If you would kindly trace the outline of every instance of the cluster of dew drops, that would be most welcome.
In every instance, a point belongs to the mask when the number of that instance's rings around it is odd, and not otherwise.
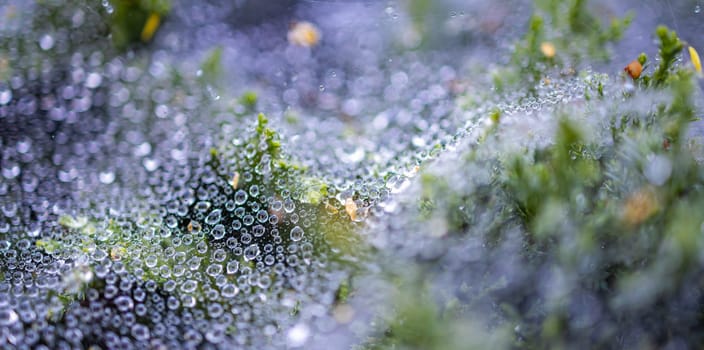
[[[54,33],[14,32],[4,26],[1,39],[18,49],[1,58],[10,62],[14,70],[9,80],[0,84],[0,271],[0,345],[21,348],[164,348],[217,347],[282,348],[287,338],[274,336],[300,319],[308,321],[323,317],[344,274],[334,273],[322,244],[313,240],[320,227],[350,218],[346,211],[321,211],[312,206],[297,205],[302,195],[286,183],[265,179],[266,171],[248,171],[248,158],[259,151],[224,147],[229,164],[215,167],[207,150],[217,145],[207,128],[192,127],[188,121],[213,112],[196,85],[172,86],[162,62],[127,64],[124,58],[103,53],[104,46],[90,44],[90,38],[75,33],[100,21],[97,15],[81,10],[61,9],[57,15],[71,25]],[[241,140],[256,134],[252,127],[242,127]],[[23,8],[2,7],[3,11],[22,12]],[[56,61],[30,58],[51,55]],[[20,14],[18,20],[29,26],[31,22]],[[18,52],[20,47],[32,48],[30,54]],[[314,305],[297,312],[298,305]],[[237,173],[240,179],[233,184],[232,175]],[[281,174],[282,178],[300,174]]]

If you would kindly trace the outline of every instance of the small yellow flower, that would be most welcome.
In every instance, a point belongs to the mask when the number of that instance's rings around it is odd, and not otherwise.
[[[304,21],[298,22],[294,23],[288,32],[287,39],[292,44],[305,47],[312,47],[317,45],[321,39],[322,35],[319,29],[313,24],[309,22]]]
[[[158,28],[160,24],[160,18],[159,14],[155,13],[151,13],[148,18],[145,24],[141,33],[141,40],[144,42],[148,42],[153,36]]]
[[[630,226],[635,226],[642,223],[659,211],[656,195],[652,188],[645,188],[639,190],[628,197],[625,204],[623,212],[623,220]]]
[[[702,66],[700,58],[697,51],[691,46],[688,47],[690,57],[693,65],[697,73],[702,74]]]
[[[554,45],[550,42],[544,42],[540,44],[540,49],[543,54],[546,58],[550,59],[554,57],[556,53],[556,49]]]

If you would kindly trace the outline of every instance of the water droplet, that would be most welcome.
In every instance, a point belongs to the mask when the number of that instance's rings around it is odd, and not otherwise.
[[[181,303],[184,307],[191,308],[195,306],[196,304],[196,300],[194,296],[190,295],[183,295],[181,299]]]
[[[251,196],[256,198],[259,194],[259,187],[256,185],[252,185],[249,190],[249,193]]]
[[[268,220],[269,216],[267,211],[262,209],[257,212],[256,218],[260,223],[264,223]]]
[[[255,237],[259,237],[263,236],[266,231],[265,227],[262,225],[257,225],[252,228],[252,233]]]
[[[116,298],[114,302],[117,308],[122,312],[126,312],[132,309],[134,305],[133,301],[130,297],[126,296],[120,296]]]
[[[85,86],[90,89],[94,89],[100,86],[102,81],[102,77],[100,74],[96,73],[89,73],[86,78],[85,82]]]
[[[287,334],[288,345],[292,347],[300,347],[304,345],[307,341],[310,335],[310,329],[306,324],[300,323],[290,329]]]
[[[148,327],[144,325],[140,324],[134,324],[131,329],[131,333],[134,338],[139,341],[144,341],[149,339],[150,335],[150,331]]]
[[[5,310],[0,310],[0,326],[9,326],[17,322],[18,320],[18,316],[16,312],[10,309],[3,309]]]
[[[210,264],[206,269],[206,273],[212,277],[217,277],[222,271],[222,265],[216,264]]]
[[[198,283],[196,281],[192,280],[186,280],[181,286],[181,291],[185,293],[192,293],[197,289],[198,285]]]
[[[295,242],[299,241],[303,238],[304,234],[304,230],[298,226],[295,226],[290,232],[290,236],[291,240],[295,241]]]
[[[250,261],[254,259],[258,256],[259,256],[260,252],[259,246],[257,244],[253,244],[249,246],[244,250],[244,257],[246,261]]]
[[[286,198],[288,199],[284,200],[283,206],[286,213],[291,213],[294,211],[295,207],[295,203],[290,198]]]
[[[214,239],[217,240],[221,239],[224,237],[226,233],[225,226],[221,224],[217,224],[212,230],[211,233]]]
[[[4,90],[0,90],[0,105],[4,105],[9,103],[11,101],[12,97],[12,92],[10,89],[6,89]]]
[[[644,175],[650,183],[654,185],[659,186],[663,185],[670,178],[672,171],[672,164],[668,157],[663,155],[652,155],[648,157],[648,162],[645,167],[643,171]]]
[[[232,274],[236,273],[239,269],[239,262],[235,260],[228,262],[226,266],[226,273],[228,274]]]
[[[45,51],[50,50],[54,45],[54,39],[51,35],[47,34],[45,34],[40,38],[39,43],[40,48]]]
[[[214,225],[219,223],[221,219],[221,209],[214,209],[205,219],[205,223],[208,225]]]
[[[100,172],[99,177],[99,181],[104,184],[110,184],[114,182],[115,178],[115,174],[112,172]]]
[[[230,298],[235,296],[238,294],[239,290],[234,284],[228,283],[221,289],[221,295],[226,298]]]
[[[248,195],[245,190],[239,189],[235,194],[235,199],[234,197],[235,203],[236,205],[240,205],[244,204],[247,200],[248,199]]]

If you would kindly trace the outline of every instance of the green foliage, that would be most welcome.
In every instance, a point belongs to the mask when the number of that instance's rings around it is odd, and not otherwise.
[[[223,51],[222,47],[217,47],[211,50],[201,64],[200,69],[201,73],[199,79],[201,83],[206,84],[217,85],[221,81],[223,74],[222,55]]]
[[[256,92],[252,91],[246,91],[240,98],[240,104],[242,104],[247,110],[248,111],[252,111],[256,110],[257,105],[258,101],[258,96]]]
[[[542,77],[545,65],[551,65],[555,64],[552,57],[548,57],[542,53],[540,47],[543,42],[545,42],[544,21],[541,16],[534,14],[529,21],[528,30],[522,40],[517,43],[511,61],[511,66],[518,71],[517,73],[509,72],[504,73],[508,79],[509,85],[513,82],[517,81],[519,77],[527,77],[534,85]],[[518,77],[513,78],[513,74],[517,75]]]
[[[632,21],[632,15],[628,14],[622,19],[613,18],[608,25],[604,26],[598,17],[590,11],[585,0],[558,1],[554,0],[535,0],[536,11],[529,20],[527,33],[516,45],[508,69],[500,73],[495,80],[497,87],[511,86],[528,78],[531,85],[537,84],[541,78],[547,74],[551,68],[562,67],[576,67],[587,57],[600,60],[608,60],[609,56],[607,44],[616,42],[622,38],[623,34]]]
[[[609,348],[625,346],[656,347],[684,339],[690,345],[701,344],[704,338],[691,332],[703,329],[701,297],[689,293],[701,293],[704,272],[700,247],[704,245],[701,229],[704,218],[704,166],[695,159],[700,153],[685,136],[697,113],[694,98],[697,88],[692,70],[675,64],[682,45],[675,33],[659,28],[660,65],[652,76],[644,75],[634,91],[624,96],[609,96],[604,90],[613,91],[607,80],[599,77],[590,81],[600,98],[576,109],[554,111],[556,126],[553,143],[504,154],[491,150],[511,141],[503,139],[500,112],[491,113],[492,124],[479,134],[480,141],[462,159],[466,178],[477,176],[477,169],[492,168],[489,180],[469,180],[471,184],[464,189],[449,185],[450,178],[422,172],[418,214],[437,232],[448,229],[443,239],[481,238],[489,258],[476,265],[515,258],[524,275],[505,277],[513,283],[494,289],[489,283],[466,280],[454,281],[459,285],[478,283],[483,287],[470,293],[460,290],[447,291],[452,295],[460,295],[462,301],[453,300],[451,313],[441,310],[444,303],[425,295],[422,283],[397,288],[404,291],[380,335],[368,342],[376,349],[420,349],[451,348],[461,335],[451,333],[449,326],[470,318],[476,312],[485,318],[496,314],[481,312],[478,304],[500,305],[497,324],[515,326],[513,334],[501,333],[516,348]],[[624,113],[611,111],[605,118],[613,124],[610,136],[582,127],[582,118],[591,118],[592,111],[609,104],[636,103],[641,96],[655,93],[663,97],[651,108]],[[597,321],[585,325],[582,321],[584,309],[577,295],[585,294],[594,299],[599,308]],[[557,292],[545,292],[542,280],[552,274],[563,275]],[[634,329],[644,333],[637,343],[614,345],[617,339],[630,337],[626,332]],[[502,247],[520,244],[519,257],[508,257]],[[533,19],[532,35],[537,38],[541,35],[541,21]],[[538,40],[529,37],[521,48],[533,47]],[[647,56],[639,55],[639,64],[647,64]],[[502,274],[491,275],[499,285]],[[433,282],[433,273],[427,273],[427,283]]]
[[[378,334],[369,339],[361,348],[365,350],[448,350],[499,349],[507,348],[510,343],[508,330],[504,328],[488,329],[482,325],[480,321],[474,321],[459,317],[465,314],[457,300],[451,300],[441,306],[432,297],[430,293],[430,287],[417,282],[410,282],[398,286],[393,305],[396,312],[383,319],[378,321],[386,327],[382,334]]]
[[[48,240],[39,240],[35,242],[36,246],[41,250],[49,254],[52,254],[56,252],[61,248],[61,244],[58,241],[50,239],[46,239]]]
[[[653,82],[656,86],[662,85],[667,80],[670,75],[670,72],[675,62],[677,57],[683,49],[683,45],[675,32],[670,30],[664,26],[659,26],[656,31],[659,42],[659,48],[660,64],[654,73],[652,78]]]

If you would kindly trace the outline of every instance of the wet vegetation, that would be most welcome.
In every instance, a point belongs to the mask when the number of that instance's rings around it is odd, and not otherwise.
[[[695,47],[666,25],[646,29],[651,32],[632,61],[614,62],[610,54],[632,36],[637,10],[603,20],[603,10],[588,1],[505,1],[483,7],[489,20],[476,22],[472,14],[432,15],[459,6],[449,1],[412,0],[379,9],[371,5],[346,10],[389,15],[389,27],[342,30],[302,4],[287,4],[298,11],[294,22],[271,6],[211,1],[196,5],[188,1],[117,0],[100,2],[52,1],[0,3],[0,211],[0,348],[75,348],[217,348],[276,349],[695,348],[704,344],[704,174],[701,140],[701,63]],[[454,36],[468,62],[455,63],[450,49],[435,51],[442,36]],[[238,11],[266,12],[270,23],[253,19],[239,28],[227,18]],[[494,45],[505,47],[496,63],[486,65],[487,56],[466,54]],[[527,6],[533,14],[511,29],[510,6]],[[359,42],[357,58],[343,50]],[[212,41],[213,29],[223,33],[223,41]],[[433,32],[440,22],[448,32]]]

